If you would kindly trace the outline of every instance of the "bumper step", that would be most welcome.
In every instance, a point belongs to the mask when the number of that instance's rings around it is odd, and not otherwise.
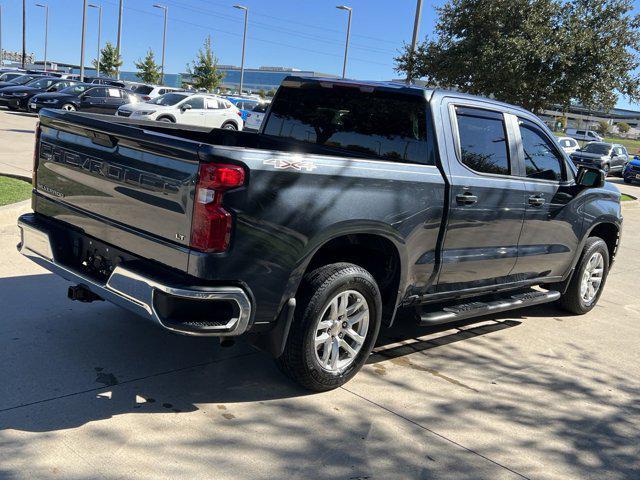
[[[559,291],[547,291],[531,290],[526,292],[511,295],[485,302],[481,301],[450,305],[439,310],[430,311],[421,313],[419,324],[424,326],[441,324],[490,314],[557,301],[561,295]]]

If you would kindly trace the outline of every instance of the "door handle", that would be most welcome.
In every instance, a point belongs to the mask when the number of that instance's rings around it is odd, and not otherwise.
[[[465,192],[465,193],[456,195],[456,199],[457,203],[461,205],[471,205],[477,203],[478,199],[478,197],[469,192]]]
[[[529,197],[528,202],[530,205],[535,206],[542,206],[546,203],[545,198],[538,194],[537,195],[533,195]]]

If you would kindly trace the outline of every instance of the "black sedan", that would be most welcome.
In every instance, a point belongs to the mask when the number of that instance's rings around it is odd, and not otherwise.
[[[32,80],[26,84],[9,87],[0,88],[0,106],[5,106],[12,110],[27,110],[30,99],[37,94],[49,92],[56,92],[78,83],[78,81],[62,79],[55,77],[40,77]]]
[[[55,93],[44,93],[34,96],[29,103],[29,111],[36,112],[43,108],[58,109],[69,111],[78,111],[107,114],[113,115],[121,105],[138,102],[139,100],[135,94],[124,89],[116,87],[82,83],[83,84],[77,84]]]
[[[24,85],[34,79],[39,78],[44,76],[40,74],[23,74],[17,77],[13,77],[9,80],[0,81],[0,88],[8,87],[13,86],[20,85]]]

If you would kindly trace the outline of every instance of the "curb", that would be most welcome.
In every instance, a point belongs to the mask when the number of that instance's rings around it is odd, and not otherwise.
[[[20,175],[21,174],[4,173],[0,172],[0,176],[21,180],[30,183],[32,182],[32,177],[28,176]]]
[[[3,206],[0,207],[0,226],[7,226],[12,224],[15,225],[18,217],[25,213],[31,212],[31,198],[23,201]]]

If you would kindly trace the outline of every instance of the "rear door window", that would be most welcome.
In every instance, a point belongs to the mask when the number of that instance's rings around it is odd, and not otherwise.
[[[460,148],[461,162],[476,172],[492,174],[510,175],[510,161],[508,153],[508,145],[503,113],[476,108],[463,107],[457,106],[456,111]]]
[[[362,89],[333,85],[329,88],[314,85],[304,87],[281,87],[273,104],[263,134],[295,140],[301,143],[322,146],[327,153],[344,154],[398,161],[433,163],[431,159],[427,159],[426,124],[427,105],[424,96],[400,94],[385,91]]]
[[[88,97],[97,98],[102,98],[106,97],[106,90],[108,89],[99,87],[97,88],[93,88],[87,91],[87,95]]]
[[[531,178],[556,181],[561,181],[565,179],[565,173],[563,157],[552,142],[537,125],[528,120],[519,118],[518,120],[524,154],[526,177]]]

